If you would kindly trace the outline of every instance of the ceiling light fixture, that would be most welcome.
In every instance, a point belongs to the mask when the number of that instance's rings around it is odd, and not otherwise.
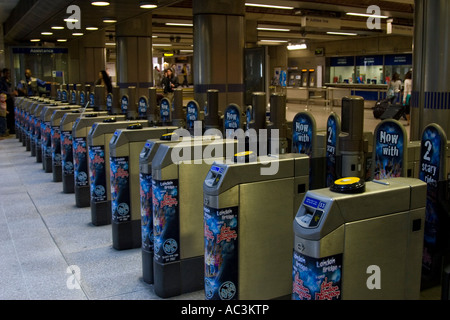
[[[91,5],[96,6],[106,6],[110,5],[110,2],[109,1],[105,1],[93,0],[92,2],[91,0]]]
[[[74,36],[83,36],[84,34],[80,32],[76,32],[71,34]]]
[[[303,43],[304,44],[288,45],[287,48],[289,50],[296,50],[307,49],[307,45]]]
[[[152,44],[152,46],[173,46],[170,44]]]
[[[67,42],[67,39],[57,39],[57,42]]]
[[[265,4],[249,3],[245,3],[246,6],[258,7],[269,8],[278,9],[291,10],[295,8],[293,7],[287,6],[271,5]]]
[[[51,29],[56,30],[62,30],[65,28],[62,26],[52,26]]]
[[[281,43],[285,43],[289,41],[285,40],[270,40],[264,39],[266,40],[259,40],[262,42],[266,42]]]
[[[153,0],[154,1],[146,1],[140,0],[139,3],[140,8],[147,9],[153,9],[157,7],[157,1]]]
[[[49,36],[54,34],[51,32],[41,32],[41,35],[44,35]]]
[[[191,23],[166,23],[166,25],[171,26],[182,26],[191,27],[194,25]]]
[[[359,34],[355,33],[339,32],[327,32],[327,34],[334,35],[339,35],[352,36],[356,36]]]
[[[30,39],[30,42],[39,42],[42,40],[38,39]]]
[[[95,31],[99,29],[98,27],[89,26],[85,28],[87,29],[85,30],[91,31]]]
[[[117,19],[113,18],[103,18],[103,22],[106,23],[116,23],[117,21]]]
[[[378,18],[385,19],[389,18],[388,16],[378,15],[373,14],[361,13],[347,12],[346,15],[355,16],[367,17]]]
[[[70,22],[75,23],[79,21],[78,19],[72,18],[65,18],[64,21],[66,22]]]
[[[264,31],[274,31],[287,32],[291,31],[290,29],[276,28],[259,27],[257,27],[257,30]]]

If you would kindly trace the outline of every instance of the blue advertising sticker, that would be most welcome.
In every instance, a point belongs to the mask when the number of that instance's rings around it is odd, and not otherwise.
[[[97,202],[106,201],[107,197],[106,184],[106,169],[105,162],[106,164],[104,146],[100,145],[100,146],[88,146],[89,164],[90,186],[91,201],[95,203]]]
[[[239,129],[241,125],[240,122],[240,111],[238,106],[236,105],[230,104],[226,109],[224,115],[224,130],[227,136],[229,132],[233,133],[235,130]]]
[[[61,137],[60,130],[59,126],[53,126],[51,130],[51,142],[52,158],[52,162],[54,166],[61,166]]]
[[[334,115],[330,115],[327,121],[327,129],[326,152],[326,186],[328,187],[332,185],[334,181],[338,179],[336,158],[337,154],[337,148],[338,136],[340,132],[340,126],[337,117]]]
[[[438,232],[440,228],[440,222],[441,215],[438,208],[438,185],[440,174],[442,146],[442,138],[440,133],[435,126],[428,126],[423,132],[421,144],[421,158],[419,172],[419,179],[427,183],[427,193],[425,217],[424,240],[424,249],[422,265],[424,271],[431,272],[433,268],[433,255],[440,244]]]
[[[45,123],[41,123],[41,147],[43,151],[43,155],[46,157],[50,158],[52,153],[51,146],[51,127],[50,122],[43,122]]]
[[[292,144],[293,142],[292,151],[294,153],[301,153],[312,157],[313,145],[313,137],[315,133],[312,117],[305,113],[298,113],[293,120],[293,135]]]
[[[121,109],[123,114],[126,114],[127,113],[129,100],[127,96],[123,96],[121,100]]]
[[[89,102],[91,107],[95,107],[95,95],[94,93],[90,93],[89,96]]]
[[[180,260],[179,220],[179,203],[178,180],[156,180],[152,179],[152,186],[153,220],[154,252],[154,260],[160,263],[168,263]]]
[[[170,115],[171,113],[169,100],[165,99],[162,99],[160,103],[160,118],[162,122],[169,122],[171,117]]]
[[[112,111],[113,97],[111,93],[109,93],[106,98],[106,107],[107,111],[111,112]]]
[[[189,102],[188,102],[186,111],[187,121],[186,129],[191,130],[189,129],[194,129],[194,122],[198,120],[198,105],[196,102],[192,101],[191,101]]]
[[[61,158],[62,162],[61,164],[63,168],[63,174],[66,175],[70,175],[74,173],[73,156],[73,146],[72,131],[62,131],[61,134]]]
[[[153,252],[154,248],[153,241],[153,223],[152,208],[153,204],[152,197],[152,175],[150,174],[140,173],[140,198],[141,220],[141,225],[142,245],[142,249],[148,252]]]
[[[84,91],[83,93],[82,91],[80,94],[80,105],[84,106],[86,102],[85,95]]]
[[[88,178],[88,171],[87,148],[86,137],[79,137],[74,139],[73,140],[73,151],[74,171],[75,185],[80,187],[87,186],[89,181]]]
[[[205,275],[205,296],[207,300],[238,300],[238,207],[231,207],[218,209],[204,206],[204,241],[205,253],[204,257]]]
[[[404,161],[405,136],[402,128],[397,122],[391,121],[386,121],[379,125],[375,133],[375,139],[374,154],[375,152],[373,179],[378,180],[402,176],[405,164]]]
[[[293,259],[293,266],[292,279],[293,283],[292,292],[292,300],[340,300],[342,291],[341,287],[342,271],[342,254],[321,258],[314,258],[301,254],[294,250]]]
[[[124,222],[130,221],[131,217],[130,206],[130,189],[129,180],[130,176],[129,169],[129,157],[110,157],[110,175],[111,197],[112,221],[119,223]]]
[[[145,97],[141,97],[138,102],[138,115],[141,117],[145,117],[147,112],[148,106],[148,102],[146,98]]]

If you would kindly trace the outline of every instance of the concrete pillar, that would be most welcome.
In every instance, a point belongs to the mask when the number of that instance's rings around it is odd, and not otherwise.
[[[449,0],[415,0],[414,43],[413,60],[413,91],[411,101],[411,140],[420,140],[421,138],[423,129],[430,123],[435,123],[439,124],[449,137],[450,135],[450,43],[450,4]]]
[[[147,14],[116,24],[117,59],[116,66],[117,84],[121,90],[121,95],[123,95],[128,87],[137,87],[137,96],[147,96],[148,92],[148,88],[153,86],[152,57],[152,18],[151,14]]]
[[[78,40],[74,40],[68,43],[69,53],[69,65],[68,69],[69,73],[68,78],[66,78],[66,83],[78,83],[94,85],[95,81],[99,78],[99,72],[106,69],[105,33],[104,29],[96,32],[89,33]]]
[[[243,0],[221,0],[213,1],[193,0],[194,42],[194,61],[193,66],[195,99],[202,109],[205,104],[208,89],[215,89],[219,91],[219,110],[223,111],[228,104],[235,103],[242,107],[244,95],[244,56],[245,34],[245,4]]]

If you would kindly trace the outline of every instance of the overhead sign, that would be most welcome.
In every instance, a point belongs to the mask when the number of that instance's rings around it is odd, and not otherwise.
[[[335,29],[340,29],[341,25],[341,23],[340,19],[332,18],[320,17],[308,16],[304,16],[302,17],[301,18],[301,26],[304,27],[318,28]]]

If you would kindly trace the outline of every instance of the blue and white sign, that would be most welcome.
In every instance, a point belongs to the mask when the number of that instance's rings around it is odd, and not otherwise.
[[[187,122],[186,129],[189,130],[193,130],[194,128],[194,123],[199,120],[199,106],[197,102],[193,100],[187,103],[186,112]]]
[[[141,96],[138,102],[138,113],[139,117],[145,117],[147,113],[148,107],[148,102],[147,98],[143,96],[142,98]]]
[[[127,95],[123,95],[125,96],[122,96],[121,101],[121,108],[122,114],[126,114],[128,109],[129,99]]]
[[[396,120],[389,119],[383,121],[376,127],[374,135],[374,150],[372,162],[372,179],[378,180],[404,176],[406,176],[406,155],[405,148],[407,144],[405,128]]]

